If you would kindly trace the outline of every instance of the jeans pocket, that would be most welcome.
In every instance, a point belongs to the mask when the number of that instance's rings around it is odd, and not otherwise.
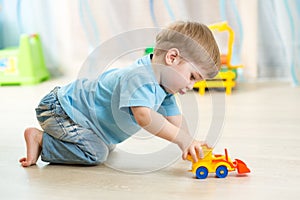
[[[44,109],[40,107],[39,107],[35,109],[36,111],[36,115],[37,119],[40,124],[41,125],[50,118],[53,117],[53,113],[51,109]]]
[[[68,118],[69,118],[69,117],[63,109],[61,105],[60,105],[58,101],[57,101],[55,105],[54,112],[55,116],[58,116],[65,119]]]

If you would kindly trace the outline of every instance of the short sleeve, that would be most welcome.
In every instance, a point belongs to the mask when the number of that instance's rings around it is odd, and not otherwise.
[[[173,116],[181,114],[178,107],[175,96],[172,94],[168,94],[163,101],[159,109],[158,110],[159,113],[165,116]]]
[[[120,96],[119,109],[123,110],[124,111],[129,112],[129,107],[136,106],[142,106],[157,110],[156,105],[156,84],[149,78],[147,74],[143,73],[138,73],[140,74],[136,74],[133,76],[129,76],[120,81],[120,90],[119,92]]]

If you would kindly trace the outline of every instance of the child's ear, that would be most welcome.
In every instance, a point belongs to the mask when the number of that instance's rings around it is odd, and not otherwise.
[[[176,64],[175,65],[179,64],[180,60],[179,51],[177,48],[172,48],[168,50],[166,55],[165,57],[165,61],[167,65],[172,65]]]

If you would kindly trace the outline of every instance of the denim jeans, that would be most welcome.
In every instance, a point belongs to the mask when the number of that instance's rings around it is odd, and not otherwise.
[[[56,87],[42,99],[36,110],[37,118],[43,130],[43,136],[41,158],[44,161],[52,163],[67,164],[72,164],[95,165],[103,162],[107,159],[110,149],[92,130],[81,126],[73,121],[63,110],[57,98],[57,93],[58,87]]]

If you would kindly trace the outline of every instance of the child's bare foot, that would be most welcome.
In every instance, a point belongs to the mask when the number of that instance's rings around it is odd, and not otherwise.
[[[27,153],[27,157],[21,158],[19,161],[23,167],[28,167],[32,165],[36,164],[41,152],[42,136],[43,132],[40,130],[36,128],[27,128],[24,133],[24,135],[26,143]]]

